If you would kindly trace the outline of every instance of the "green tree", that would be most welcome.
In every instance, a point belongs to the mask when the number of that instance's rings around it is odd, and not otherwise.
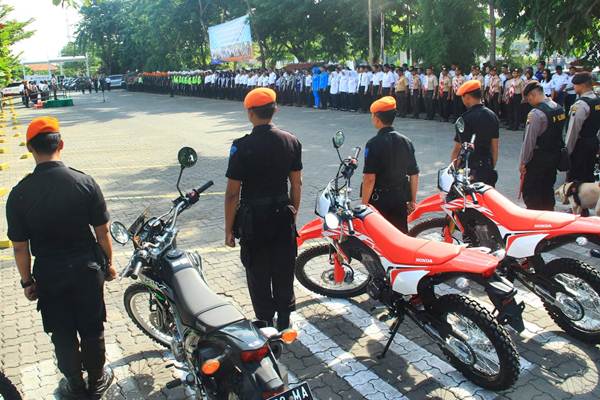
[[[18,60],[18,55],[13,54],[11,50],[11,46],[19,41],[27,38],[31,36],[33,32],[27,31],[27,27],[32,21],[19,22],[14,20],[9,20],[8,17],[13,8],[7,5],[0,3],[0,86],[4,87],[7,83],[21,75],[21,69]]]
[[[522,0],[497,0],[498,10],[501,16],[500,24],[504,29],[504,52],[508,49],[514,40],[524,35],[529,39],[531,48],[540,48],[542,57],[546,57],[556,52],[563,54],[571,54],[584,60],[593,65],[600,65],[600,0],[580,0],[567,2],[560,0],[538,0],[534,1]]]
[[[485,35],[485,26],[488,18],[485,5],[473,0],[451,0],[445,1],[419,0],[414,31],[410,45],[416,60],[420,60],[427,65],[436,65],[454,63],[465,66],[474,63],[479,56],[487,55],[489,45]]]

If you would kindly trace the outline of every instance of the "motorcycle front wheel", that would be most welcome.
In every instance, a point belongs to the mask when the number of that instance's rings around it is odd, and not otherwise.
[[[21,400],[22,398],[19,392],[12,382],[0,371],[0,400]]]
[[[364,294],[370,279],[369,274],[365,266],[358,260],[352,259],[350,264],[344,264],[345,277],[343,281],[339,283],[334,281],[334,269],[333,260],[330,255],[334,249],[329,244],[322,244],[305,250],[297,257],[295,267],[295,275],[297,279],[304,287],[313,292],[325,296],[333,298],[350,298]]]
[[[159,304],[159,301],[147,286],[140,283],[135,283],[127,288],[124,295],[124,305],[127,313],[137,327],[151,339],[160,345],[168,348],[171,345],[172,337],[167,327],[169,323],[167,312],[162,310],[167,306],[164,304]]]
[[[438,299],[436,308],[442,321],[448,323],[452,329],[453,334],[444,337],[446,344],[440,346],[450,363],[468,379],[481,387],[495,391],[508,389],[516,382],[520,371],[520,360],[515,346],[507,332],[493,317],[489,312],[475,301],[467,297],[455,294],[443,295]]]
[[[550,316],[558,326],[571,336],[584,342],[594,344],[600,343],[600,274],[592,267],[575,259],[562,258],[551,261],[543,267],[542,274],[548,279],[553,280],[565,289],[554,293],[556,305],[542,299],[545,307]]]

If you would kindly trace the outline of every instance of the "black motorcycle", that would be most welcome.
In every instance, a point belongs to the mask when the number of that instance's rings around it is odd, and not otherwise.
[[[280,332],[261,321],[250,321],[233,305],[210,289],[203,275],[201,258],[197,253],[184,251],[176,247],[176,238],[178,231],[176,224],[178,215],[198,202],[200,194],[213,185],[212,180],[184,195],[178,187],[183,171],[197,162],[197,154],[192,148],[184,147],[179,152],[178,157],[181,168],[177,184],[180,196],[175,199],[170,210],[161,216],[148,218],[146,211],[140,215],[129,229],[119,222],[113,222],[110,227],[111,235],[115,241],[123,245],[132,240],[135,251],[120,276],[140,280],[125,291],[124,300],[126,311],[135,324],[154,341],[170,349],[186,374],[185,378],[168,383],[166,387],[171,388],[184,384],[195,390],[197,399],[241,399],[246,400],[265,399],[277,396],[310,393],[306,383],[286,392],[287,371],[278,361],[283,344],[291,344],[297,337],[296,330],[288,329]],[[303,396],[294,398],[311,399]]]
[[[12,382],[0,371],[0,400],[21,400],[22,398],[19,392]]]

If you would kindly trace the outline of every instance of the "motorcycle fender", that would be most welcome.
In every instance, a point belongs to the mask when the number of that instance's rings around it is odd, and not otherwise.
[[[444,203],[443,195],[440,193],[429,196],[417,204],[415,209],[408,217],[408,223],[413,222],[423,216],[424,214],[438,212],[442,211],[442,206]]]
[[[524,307],[524,302],[517,303],[515,297],[517,292],[513,285],[510,281],[496,273],[483,282],[486,293],[498,312],[497,319],[500,324],[507,324],[514,328],[517,332],[521,332],[525,329],[522,314]]]
[[[297,244],[299,248],[303,243],[309,240],[313,239],[317,239],[323,237],[323,222],[321,218],[316,218],[303,226],[298,233]]]

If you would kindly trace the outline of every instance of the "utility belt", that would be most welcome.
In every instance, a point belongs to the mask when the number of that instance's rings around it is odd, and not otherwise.
[[[92,242],[89,248],[83,248],[55,255],[40,256],[36,256],[35,261],[35,267],[42,275],[51,274],[65,268],[70,269],[75,268],[90,267],[90,262],[100,268],[106,278],[108,271],[108,258],[100,246],[97,242]],[[41,269],[45,270],[42,273]]]
[[[286,233],[294,226],[294,214],[290,205],[290,201],[287,193],[282,195],[250,199],[242,199],[239,207],[236,213],[233,230],[234,236],[243,243],[271,243],[286,237]]]
[[[398,185],[393,186],[375,187],[371,195],[371,200],[373,203],[384,202],[408,201],[410,198],[410,192],[409,194],[408,180],[405,180],[405,183]]]

